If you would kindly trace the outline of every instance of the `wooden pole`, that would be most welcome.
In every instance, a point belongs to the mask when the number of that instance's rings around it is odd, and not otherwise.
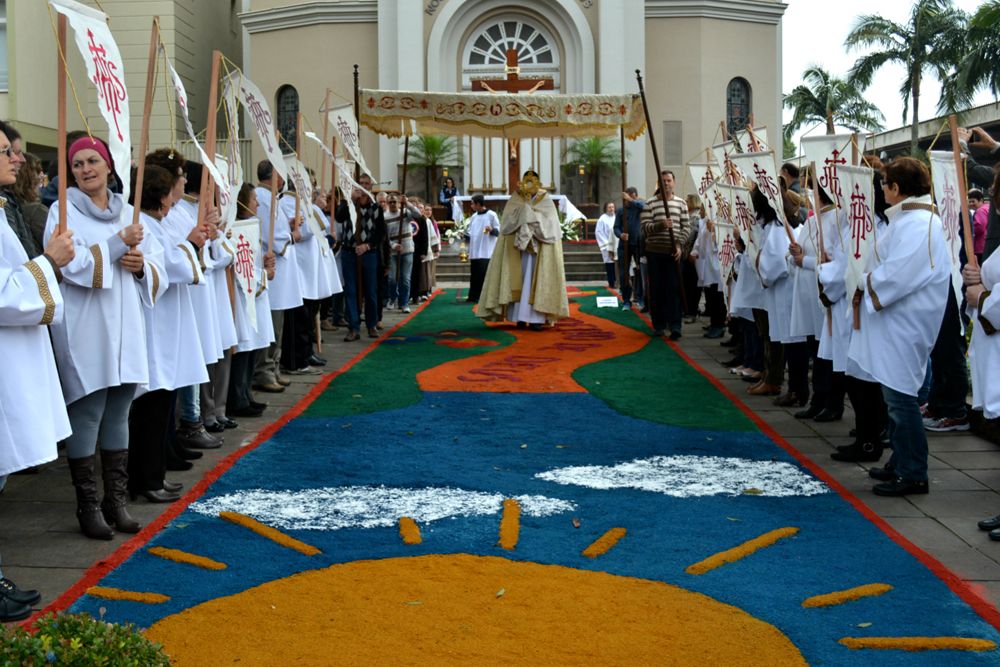
[[[299,190],[308,184],[304,183],[296,183],[293,177],[292,181],[296,188],[295,199],[295,214],[291,225],[293,233],[298,226],[300,218],[302,214],[302,200],[307,194]],[[296,145],[295,154],[297,160],[301,161],[301,137],[302,113],[298,112],[296,122]]]
[[[58,163],[58,195],[59,209],[58,232],[61,234],[65,232],[67,224],[67,158],[66,133],[66,78],[68,74],[63,58],[66,52],[67,36],[67,19],[65,15],[57,12],[58,18],[57,71],[57,101],[58,135],[57,157]]]
[[[817,263],[817,281],[819,281],[819,268],[824,262],[825,253],[822,222],[821,214],[822,206],[819,195],[818,180],[815,161],[811,163],[812,179],[812,186],[814,201],[814,213],[816,217],[819,245]],[[826,306],[828,334],[832,335],[832,307]],[[820,283],[820,290],[822,294],[822,286]]]
[[[660,193],[660,198],[663,203],[666,216],[669,220],[669,210],[662,186],[662,171],[655,141],[655,133],[653,129],[647,104],[640,69],[635,69],[640,96],[642,100],[645,117],[656,174],[657,189]],[[684,313],[688,310],[680,261],[676,260],[675,264],[678,276],[678,292]],[[668,229],[668,236],[672,249],[676,244],[672,224]]]
[[[974,267],[978,267],[978,262],[974,250],[974,244],[971,224],[967,202],[968,197],[964,166],[959,145],[957,119],[954,114],[949,116],[949,120],[954,159],[956,166],[960,199],[960,205],[963,228],[963,234],[968,264]]]
[[[622,222],[622,229],[624,234],[629,234],[630,231],[626,212],[628,203],[624,195],[627,187],[626,159],[625,154],[625,141],[624,126],[620,126],[620,156],[621,186],[623,195]],[[624,251],[623,262],[616,262],[619,269],[619,285],[620,289],[624,289],[626,285],[630,285],[630,276],[631,260],[629,247],[631,238],[624,242]]]
[[[222,53],[216,50],[213,54],[209,92],[205,136],[205,151],[211,160],[216,152],[217,117],[216,109],[218,101],[218,84]],[[203,165],[199,195],[198,224],[204,224],[210,199],[214,190],[214,184],[211,180],[207,165]]]
[[[278,194],[278,189],[277,180],[278,176],[275,165],[272,164],[272,170],[270,187],[271,203],[269,211],[269,220],[268,245],[269,251],[277,255],[274,244],[276,213],[278,204],[277,198]],[[275,130],[276,140],[276,145],[281,146],[281,137],[280,132]]]
[[[338,199],[337,192],[338,184],[336,164],[335,161],[331,166],[331,197],[330,202],[331,226],[333,225],[333,217],[336,207]],[[336,135],[331,140],[331,153],[336,157]],[[348,192],[343,194],[350,200],[350,196]]]
[[[152,104],[155,87],[156,68],[159,43],[158,30],[159,17],[153,17],[148,55],[146,85],[144,98],[143,115],[141,125],[139,149],[136,161],[136,179],[133,200],[136,204],[133,206],[132,225],[138,224],[140,215],[142,191],[144,183],[144,171],[145,157],[148,150],[148,138]]]
[[[321,121],[323,128],[323,147],[327,144],[329,136],[329,121],[327,116],[329,105],[330,89],[327,87],[325,95],[323,108],[322,112]],[[320,150],[320,175],[319,184],[326,183],[326,161]],[[333,188],[331,188],[331,195],[332,197]],[[333,164],[330,170],[334,170]],[[331,217],[333,209],[331,206]]]
[[[356,292],[357,310],[359,318],[362,311],[364,288],[364,276],[362,268],[363,258],[356,255],[356,284],[357,288]],[[354,64],[353,74],[354,96],[353,94],[354,112],[355,118],[358,125],[359,138],[358,140],[360,149],[360,122],[359,118],[360,102],[359,69],[358,65]],[[354,180],[358,183],[360,176],[360,164],[356,162],[354,172]],[[352,238],[356,239],[356,229],[352,229]],[[353,200],[349,205],[354,205]]]
[[[851,136],[851,146],[852,166],[858,166],[860,157],[859,155],[857,138],[858,140],[858,133],[854,132]]]

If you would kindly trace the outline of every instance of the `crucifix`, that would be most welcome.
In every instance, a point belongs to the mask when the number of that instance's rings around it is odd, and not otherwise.
[[[505,69],[506,79],[475,79],[471,81],[473,91],[488,91],[494,93],[506,93],[515,94],[520,93],[531,94],[538,90],[554,90],[554,83],[552,78],[521,79],[518,61],[518,51],[512,48],[506,50],[506,64]],[[508,139],[508,194],[515,192],[521,176],[520,159],[517,140]]]

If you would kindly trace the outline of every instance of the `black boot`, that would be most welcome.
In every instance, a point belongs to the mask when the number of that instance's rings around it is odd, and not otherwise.
[[[101,507],[105,519],[109,525],[113,525],[119,531],[125,533],[137,533],[141,528],[140,524],[129,515],[127,508],[127,494],[128,476],[127,472],[128,450],[101,450],[101,456],[104,492],[104,496]]]
[[[95,455],[85,457],[68,459],[72,480],[75,488],[77,500],[77,516],[81,530],[85,536],[94,539],[112,540],[114,532],[104,519],[97,498],[97,483],[95,467]]]
[[[811,419],[815,417],[823,411],[823,406],[819,403],[812,403],[806,408],[795,413],[794,416],[797,419]]]
[[[881,443],[870,443],[856,442],[851,445],[835,452],[830,455],[833,460],[845,462],[876,462],[880,460],[883,450]]]

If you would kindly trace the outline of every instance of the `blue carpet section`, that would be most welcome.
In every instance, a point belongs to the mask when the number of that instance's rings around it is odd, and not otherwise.
[[[537,494],[573,502],[577,510],[542,518],[523,516],[519,544],[513,553],[496,547],[500,515],[444,519],[422,525],[423,545],[404,547],[395,527],[292,531],[292,535],[323,550],[319,556],[306,557],[265,540],[244,529],[188,509],[149,544],[189,551],[228,563],[226,571],[208,571],[159,559],[142,550],[103,580],[100,585],[171,595],[168,604],[146,605],[82,597],[72,609],[96,614],[105,607],[107,620],[130,621],[144,627],[185,608],[299,572],[355,560],[457,552],[499,556],[663,581],[705,594],[738,607],[784,631],[812,665],[984,665],[1000,663],[1000,655],[953,652],[850,651],[836,643],[843,636],[967,636],[1000,641],[1000,635],[927,570],[833,492],[806,497],[774,498],[751,495],[680,498],[631,489],[599,490],[556,484],[534,478],[537,473],[569,465],[607,465],[657,455],[692,454],[794,462],[764,435],[679,429],[624,417],[586,394],[506,395],[426,394],[421,405],[362,417],[296,420],[243,459],[211,488],[205,499],[249,488],[289,490],[336,486],[379,485],[417,488],[439,486],[513,495]],[[699,577],[684,573],[688,564],[784,525],[801,528],[799,535]],[[885,595],[826,609],[802,609],[806,597],[875,582],[889,583],[896,589]],[[626,527],[629,534],[609,553],[593,561],[580,552],[610,527]]]

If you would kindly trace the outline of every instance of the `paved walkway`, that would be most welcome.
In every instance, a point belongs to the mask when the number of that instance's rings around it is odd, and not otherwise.
[[[870,492],[872,484],[861,465],[834,462],[828,457],[836,445],[850,443],[847,433],[854,421],[849,406],[842,421],[827,425],[795,420],[793,410],[774,407],[770,399],[745,394],[746,386],[718,363],[729,357],[728,348],[721,347],[718,340],[704,339],[701,322],[685,326],[681,348],[718,379],[795,447],[829,473],[907,538],[936,558],[961,577],[969,581],[994,605],[1000,604],[1000,543],[990,541],[976,527],[976,520],[1000,511],[1000,452],[996,446],[972,434],[930,434],[931,494],[909,498],[880,498]],[[5,574],[23,586],[39,589],[43,595],[42,607],[74,584],[89,567],[112,554],[129,536],[118,536],[111,542],[89,540],[80,535],[74,513],[75,503],[65,456],[33,475],[12,476],[0,500],[0,550]],[[322,376],[292,376],[292,385],[281,395],[258,394],[257,398],[271,405],[260,419],[241,419],[239,428],[225,432],[226,444],[220,449],[206,452],[190,472],[168,474],[189,489],[215,464],[235,449],[252,441],[256,433],[301,399]],[[329,360],[328,370],[337,369],[365,348],[369,339],[350,344],[342,342],[342,332],[325,332],[324,356]],[[138,501],[131,506],[132,515],[145,524],[151,521],[169,506]],[[386,315],[385,324],[390,327],[400,320],[398,312]]]

